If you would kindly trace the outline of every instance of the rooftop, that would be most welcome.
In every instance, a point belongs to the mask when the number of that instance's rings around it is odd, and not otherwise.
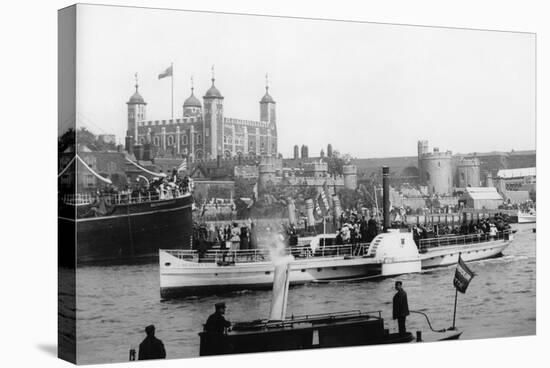
[[[498,171],[497,176],[499,178],[509,179],[510,178],[519,178],[529,176],[536,176],[536,167],[532,167],[528,168],[506,169],[502,169]]]

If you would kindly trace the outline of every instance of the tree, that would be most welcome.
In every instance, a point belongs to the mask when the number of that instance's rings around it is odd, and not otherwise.
[[[75,131],[71,128],[70,128],[58,138],[58,153],[62,153],[63,152],[68,148],[70,147],[74,147],[76,140],[76,136]]]
[[[61,153],[65,151],[68,148],[75,145],[76,143],[87,146],[90,150],[94,151],[115,150],[116,148],[116,144],[112,142],[105,142],[101,139],[99,139],[93,132],[88,131],[84,126],[75,132],[72,128],[68,130],[62,135],[58,138],[58,152]]]

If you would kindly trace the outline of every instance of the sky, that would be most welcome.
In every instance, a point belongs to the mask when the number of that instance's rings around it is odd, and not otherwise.
[[[277,103],[277,123],[280,153],[290,158],[294,145],[308,144],[310,156],[316,156],[329,142],[336,150],[360,158],[416,155],[418,139],[429,139],[430,146],[459,153],[535,149],[535,34],[319,20],[207,13],[152,9],[80,5],[77,17],[77,125],[86,127],[97,134],[115,134],[120,142],[124,141],[127,122],[127,101],[134,91],[134,74],[138,73],[140,93],[147,103],[147,119],[170,119],[171,107],[171,82],[169,78],[158,80],[157,75],[174,63],[174,116],[181,117],[183,100],[190,96],[191,76],[194,80],[195,95],[200,98],[210,86],[211,69],[214,64],[216,85],[224,97],[224,116],[259,121],[259,101],[265,92],[265,74],[269,74],[269,92]],[[60,121],[72,120],[61,112]]]

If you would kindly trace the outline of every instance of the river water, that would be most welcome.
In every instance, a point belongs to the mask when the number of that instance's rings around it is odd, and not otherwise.
[[[137,347],[144,337],[145,325],[154,324],[157,330],[156,336],[164,341],[168,358],[197,357],[199,350],[198,333],[209,314],[214,310],[213,303],[223,300],[227,305],[226,318],[232,321],[242,321],[268,317],[271,291],[245,291],[218,296],[198,297],[167,301],[160,301],[158,264],[103,267],[84,267],[78,269],[76,282],[77,298],[77,357],[80,364],[128,361],[129,349]],[[504,252],[504,257],[468,263],[476,275],[466,293],[458,295],[457,326],[464,331],[462,339],[471,339],[531,335],[536,333],[536,242],[532,224],[513,225],[518,231],[513,242]],[[309,314],[348,310],[381,311],[386,324],[392,331],[397,329],[396,322],[391,320],[394,280],[402,280],[409,299],[409,309],[427,312],[435,329],[451,327],[455,291],[452,283],[455,265],[414,274],[374,281],[302,285],[291,288],[288,301],[287,315]],[[412,314],[407,321],[407,330],[428,329],[423,316]]]

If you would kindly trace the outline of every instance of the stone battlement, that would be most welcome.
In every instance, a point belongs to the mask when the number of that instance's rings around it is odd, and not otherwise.
[[[257,121],[238,119],[234,118],[224,117],[224,123],[227,124],[236,125],[240,125],[250,127],[266,128],[270,125],[268,122],[261,121]]]
[[[168,125],[187,124],[191,123],[200,122],[202,121],[202,118],[198,117],[184,117],[182,118],[170,119],[152,120],[140,121],[136,124],[141,127],[146,126],[163,126]]]

